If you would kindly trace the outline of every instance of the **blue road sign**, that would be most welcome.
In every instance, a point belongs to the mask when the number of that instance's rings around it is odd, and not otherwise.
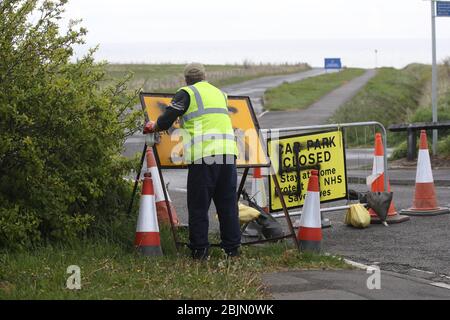
[[[341,59],[339,58],[325,58],[324,65],[325,69],[341,69],[342,67],[341,63]]]
[[[439,16],[450,16],[450,1],[437,1],[436,4],[436,15]]]

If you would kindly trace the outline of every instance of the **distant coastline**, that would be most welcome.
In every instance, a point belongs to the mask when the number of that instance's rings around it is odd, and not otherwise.
[[[200,41],[184,42],[176,41],[129,43],[101,43],[96,56],[96,60],[106,60],[112,63],[184,63],[190,61],[199,61],[209,64],[241,64],[245,61],[250,61],[254,63],[293,63],[304,62],[316,67],[322,67],[324,57],[340,57],[344,66],[352,67],[369,68],[387,66],[402,68],[413,62],[431,64],[431,44],[429,39],[368,39],[314,40],[308,39],[300,40],[272,40]],[[437,38],[437,50],[438,62],[450,55],[450,39]],[[77,48],[77,56],[84,54],[89,47],[93,47],[97,44],[90,44]]]

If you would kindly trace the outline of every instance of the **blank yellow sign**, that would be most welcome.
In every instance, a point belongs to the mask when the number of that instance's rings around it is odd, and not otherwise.
[[[250,101],[249,97],[232,96],[228,96],[228,108],[237,141],[238,151],[237,167],[261,167],[269,165],[269,161],[266,155],[266,151],[259,135],[259,126]],[[160,143],[156,144],[155,151],[161,168],[184,168],[188,165],[182,161],[183,153],[182,136],[175,130],[181,128],[178,119],[169,130],[161,133],[161,139]],[[155,121],[164,111],[166,107],[170,104],[173,94],[140,93],[141,104],[147,115],[149,120]]]

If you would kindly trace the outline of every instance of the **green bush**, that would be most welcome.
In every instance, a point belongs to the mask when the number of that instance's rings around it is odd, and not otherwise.
[[[130,185],[121,177],[132,168],[133,162],[122,158],[120,154],[126,136],[135,130],[138,124],[138,114],[129,110],[136,97],[136,93],[127,93],[125,80],[110,86],[105,86],[105,65],[94,63],[93,49],[84,57],[73,63],[73,47],[82,43],[86,30],[78,27],[78,22],[71,22],[64,34],[58,24],[67,1],[5,0],[0,3],[0,108],[0,246],[7,247],[18,244],[29,245],[39,241],[56,240],[70,240],[95,231],[121,217],[126,207],[130,192]]]
[[[9,246],[13,248],[17,248],[22,246],[26,246],[28,241],[36,242],[40,240],[40,235],[37,229],[39,221],[35,215],[25,212],[17,205],[7,208],[4,207],[4,203],[0,209],[0,242],[10,244]]]
[[[446,156],[450,156],[450,135],[448,135],[439,141],[437,147],[439,155]]]
[[[410,122],[414,123],[415,122],[431,122],[432,120],[432,109],[429,107],[422,107],[416,110],[416,111],[411,118]],[[440,104],[438,107],[438,121],[450,121],[450,105],[444,104]],[[450,131],[450,130],[439,130],[439,136],[442,137],[449,135]]]
[[[407,156],[407,141],[405,140],[396,146],[392,153],[390,160],[394,160],[404,158],[408,157]]]
[[[438,96],[438,121],[450,121],[450,90],[447,89]],[[432,109],[430,105],[420,107],[408,118],[408,122],[412,123],[421,122],[432,122]],[[450,130],[439,130],[438,153],[439,155],[446,156],[450,155]],[[396,158],[406,157],[406,144],[401,144],[396,146],[393,157]],[[449,76],[448,62],[448,58],[441,67],[440,65],[441,76],[440,80],[444,83],[446,83],[444,78]],[[429,147],[431,150],[431,131],[428,132]],[[405,136],[406,140],[406,133],[401,136]],[[403,150],[405,153],[403,156]]]
[[[405,140],[396,145],[390,158],[390,160],[394,160],[404,158],[408,157],[407,156],[407,141]],[[416,145],[416,152],[415,157],[417,157],[420,145],[420,132],[417,131],[416,134],[417,134]],[[430,155],[432,154],[432,147],[431,134],[428,133],[427,137],[428,143],[428,147]]]

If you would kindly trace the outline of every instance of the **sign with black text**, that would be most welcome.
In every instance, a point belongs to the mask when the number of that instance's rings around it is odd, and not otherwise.
[[[297,208],[303,206],[307,191],[308,182],[311,170],[315,169],[319,171],[319,178],[320,196],[321,202],[327,202],[347,198],[346,164],[345,166],[345,147],[341,131],[326,132],[312,133],[282,137],[278,139],[268,139],[268,143],[267,150],[280,184],[281,190],[288,209]],[[270,193],[269,202],[270,212],[274,212],[282,210],[281,202],[275,191],[275,187],[272,178],[269,178],[269,187]]]

